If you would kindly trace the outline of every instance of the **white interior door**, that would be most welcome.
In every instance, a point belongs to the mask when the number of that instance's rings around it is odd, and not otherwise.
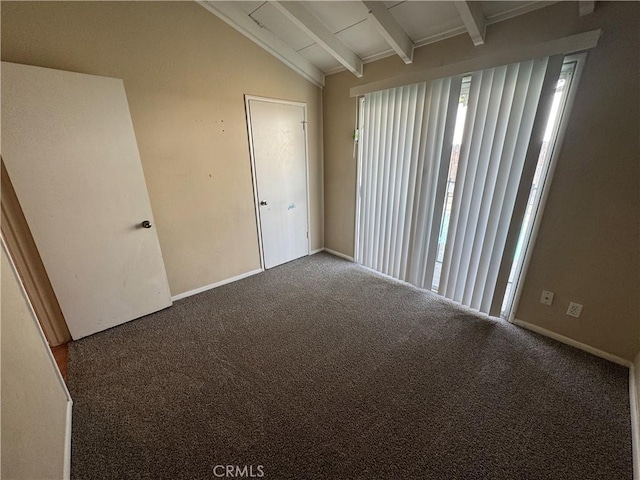
[[[12,182],[73,338],[77,339],[117,325],[169,306],[171,301],[165,269],[157,236],[125,92],[122,80],[2,62],[2,155]]]
[[[273,101],[263,99],[247,98],[247,105],[249,120],[254,171],[254,181],[258,211],[264,267],[267,269],[309,254],[308,231],[307,164],[306,153],[306,117],[304,104]]]

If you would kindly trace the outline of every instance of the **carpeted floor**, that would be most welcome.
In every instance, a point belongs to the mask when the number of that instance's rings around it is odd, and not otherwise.
[[[196,479],[243,478],[288,479],[506,479],[632,479],[632,461],[627,369],[503,322],[472,313],[434,295],[382,277],[328,254],[318,254],[175,303],[171,308],[70,344],[68,381],[73,399],[72,477],[78,479]],[[237,465],[236,477],[220,477],[225,470],[215,465]]]

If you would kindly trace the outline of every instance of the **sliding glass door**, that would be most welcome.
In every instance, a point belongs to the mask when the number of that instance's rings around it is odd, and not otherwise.
[[[515,253],[511,267],[500,312],[502,318],[513,319],[519,296],[519,288],[522,284],[533,248],[538,227],[541,219],[556,163],[561,146],[580,75],[586,58],[586,54],[579,54],[565,58],[555,91],[550,114],[547,120],[543,141],[528,199],[525,213],[518,237]]]
[[[558,138],[562,118],[566,118],[569,95],[578,59],[556,56],[478,71],[464,75],[367,94],[362,100],[360,114],[356,259],[359,263],[422,288],[431,290],[462,304],[491,315],[508,315],[517,296],[517,287],[530,247],[536,216],[540,216],[544,187],[548,183],[551,161],[559,146]]]

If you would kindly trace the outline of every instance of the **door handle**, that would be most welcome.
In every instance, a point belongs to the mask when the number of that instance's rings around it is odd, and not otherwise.
[[[142,222],[141,225],[143,228],[147,228],[147,229],[152,227],[152,225],[150,221],[146,220]]]
[[[262,206],[266,206],[267,204],[267,202],[265,201],[260,201],[260,205]]]

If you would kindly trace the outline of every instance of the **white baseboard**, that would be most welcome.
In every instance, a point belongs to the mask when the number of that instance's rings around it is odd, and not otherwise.
[[[324,251],[336,256],[347,260],[353,262],[355,261],[353,257],[349,256],[346,255],[328,248],[324,248]]]
[[[208,285],[192,290],[182,293],[176,295],[171,297],[172,301],[178,300],[210,290],[224,285],[230,283],[252,276],[259,273],[264,271],[261,269],[258,269],[230,278]]]
[[[265,271],[262,269],[257,269],[252,271],[208,285],[192,290],[172,296],[170,300],[175,301],[194,295],[201,293],[205,291],[225,285]],[[323,248],[310,251],[309,255],[313,255],[324,251],[353,262],[353,258],[332,250],[324,248]]]
[[[635,374],[635,370],[640,367],[640,354],[636,358],[636,362],[630,367],[629,376],[629,388],[630,400],[631,420],[632,440],[634,480],[640,480],[640,385],[637,384]]]
[[[69,399],[67,405],[66,419],[65,438],[64,457],[63,472],[63,476],[64,480],[70,480],[71,463],[71,448],[72,426],[72,407],[73,403],[71,399]]]
[[[632,362],[629,361],[617,356],[582,343],[538,326],[515,318],[512,323],[563,343],[587,352],[591,354],[629,368],[632,366]]]

